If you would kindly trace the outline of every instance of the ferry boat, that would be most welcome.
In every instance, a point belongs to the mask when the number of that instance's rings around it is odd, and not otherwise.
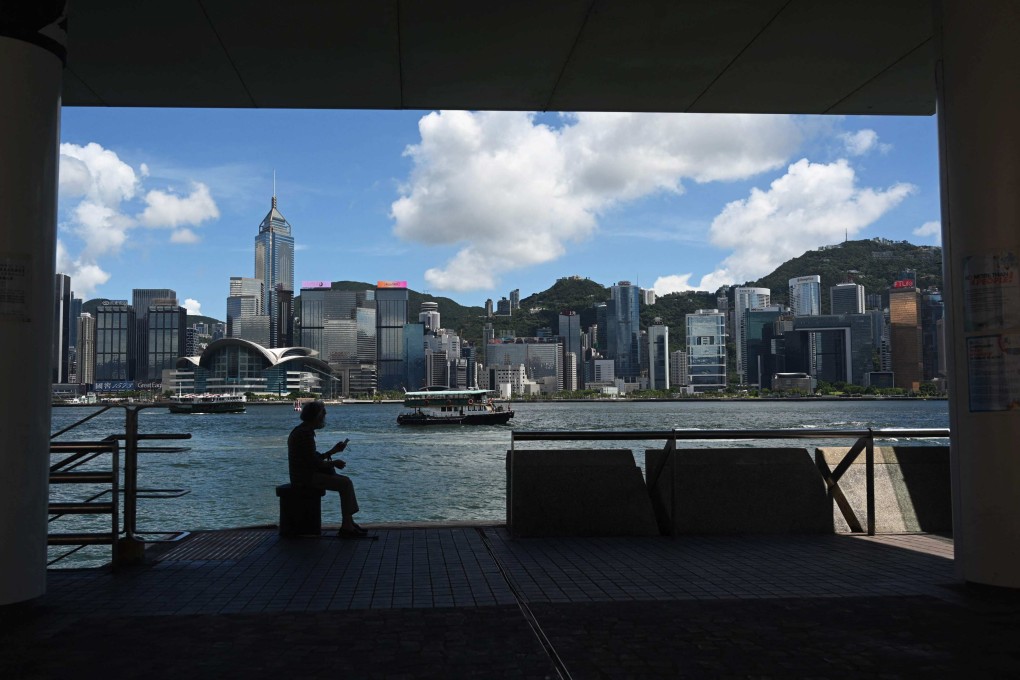
[[[242,394],[183,394],[170,397],[169,409],[170,413],[237,413],[244,412],[246,407],[246,396]]]
[[[508,405],[497,404],[488,390],[474,389],[461,390],[442,388],[433,388],[428,390],[404,393],[404,406],[411,409],[411,412],[398,415],[397,423],[401,425],[427,426],[432,425],[493,425],[506,424],[515,415]]]

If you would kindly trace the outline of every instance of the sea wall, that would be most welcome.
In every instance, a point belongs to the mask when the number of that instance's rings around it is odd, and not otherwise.
[[[735,448],[731,449],[678,449],[674,458],[657,449],[646,451],[646,470],[650,494],[662,534],[758,534],[833,533],[832,513],[824,482],[808,451],[800,448]]]
[[[659,534],[651,504],[641,472],[630,449],[615,449],[519,450],[507,451],[507,527],[514,537],[589,536],[655,536]]]

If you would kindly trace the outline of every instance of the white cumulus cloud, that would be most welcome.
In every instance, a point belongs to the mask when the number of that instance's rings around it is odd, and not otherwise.
[[[856,132],[850,132],[842,133],[839,137],[843,143],[848,154],[854,156],[862,156],[876,149],[881,153],[886,153],[892,148],[891,145],[879,142],[879,136],[874,130],[868,129],[864,129]]]
[[[193,243],[199,240],[197,233],[189,228],[219,217],[219,211],[206,185],[192,181],[190,194],[180,196],[173,190],[145,190],[142,182],[150,176],[149,166],[142,162],[137,172],[113,151],[94,142],[84,145],[65,143],[60,145],[59,168],[59,206],[61,217],[61,238],[58,242],[58,267],[70,275],[76,294],[87,298],[111,277],[100,265],[102,258],[117,255],[129,241],[131,230],[140,226],[171,229],[169,240],[173,243]]]
[[[703,277],[696,289],[714,291],[719,287],[753,280],[770,272],[783,262],[808,250],[843,240],[844,236],[854,236],[894,207],[917,189],[911,184],[899,183],[884,189],[857,187],[855,171],[845,159],[827,164],[813,163],[804,158],[791,165],[785,174],[772,182],[768,190],[752,189],[748,198],[730,202],[713,221],[710,230],[710,242],[731,252],[716,270]],[[659,278],[654,286],[658,293],[670,292],[669,285],[678,281],[687,286],[689,276],[685,274]]]
[[[201,315],[201,303],[193,298],[188,298],[184,300],[182,306],[187,310],[188,314],[195,315]]]
[[[941,245],[941,235],[942,233],[940,221],[930,221],[911,231],[914,235],[927,238],[932,238],[934,243],[937,245]]]
[[[607,113],[587,113],[564,116],[559,127],[538,123],[534,113],[446,111],[429,113],[419,121],[420,142],[405,151],[413,161],[411,176],[391,208],[395,234],[402,239],[429,244],[457,245],[458,251],[444,264],[427,270],[424,277],[432,289],[463,291],[492,287],[502,273],[560,258],[568,243],[587,239],[596,231],[600,214],[616,204],[658,192],[683,193],[683,181],[705,182],[743,179],[783,166],[802,140],[802,131],[794,118],[786,116]]]
[[[147,192],[144,198],[147,207],[138,216],[138,220],[143,226],[177,228],[183,225],[197,225],[208,220],[219,218],[219,211],[206,185],[201,183],[194,183],[190,194],[186,196],[179,196],[169,191],[153,190]]]

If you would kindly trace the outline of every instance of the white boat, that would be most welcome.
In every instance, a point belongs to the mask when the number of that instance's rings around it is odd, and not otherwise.
[[[170,413],[235,413],[244,412],[246,407],[246,396],[242,394],[208,394],[183,394],[170,397],[169,409]]]
[[[397,422],[402,425],[429,426],[434,425],[487,425],[506,424],[515,415],[508,405],[496,404],[489,390],[473,389],[462,390],[439,388],[434,388],[426,390],[404,393],[404,406],[410,408],[411,412],[398,415]]]

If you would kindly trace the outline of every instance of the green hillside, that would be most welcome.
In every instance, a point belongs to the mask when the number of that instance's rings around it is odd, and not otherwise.
[[[917,272],[916,285],[922,289],[932,287],[942,290],[942,251],[940,247],[915,245],[905,242],[895,242],[884,239],[873,239],[847,242],[808,252],[781,265],[769,275],[743,285],[766,287],[772,291],[772,303],[777,304],[788,304],[788,283],[791,278],[808,275],[821,276],[822,302],[822,314],[829,311],[829,288],[839,283],[850,281],[863,285],[866,294],[886,292],[902,271],[913,270]]]

